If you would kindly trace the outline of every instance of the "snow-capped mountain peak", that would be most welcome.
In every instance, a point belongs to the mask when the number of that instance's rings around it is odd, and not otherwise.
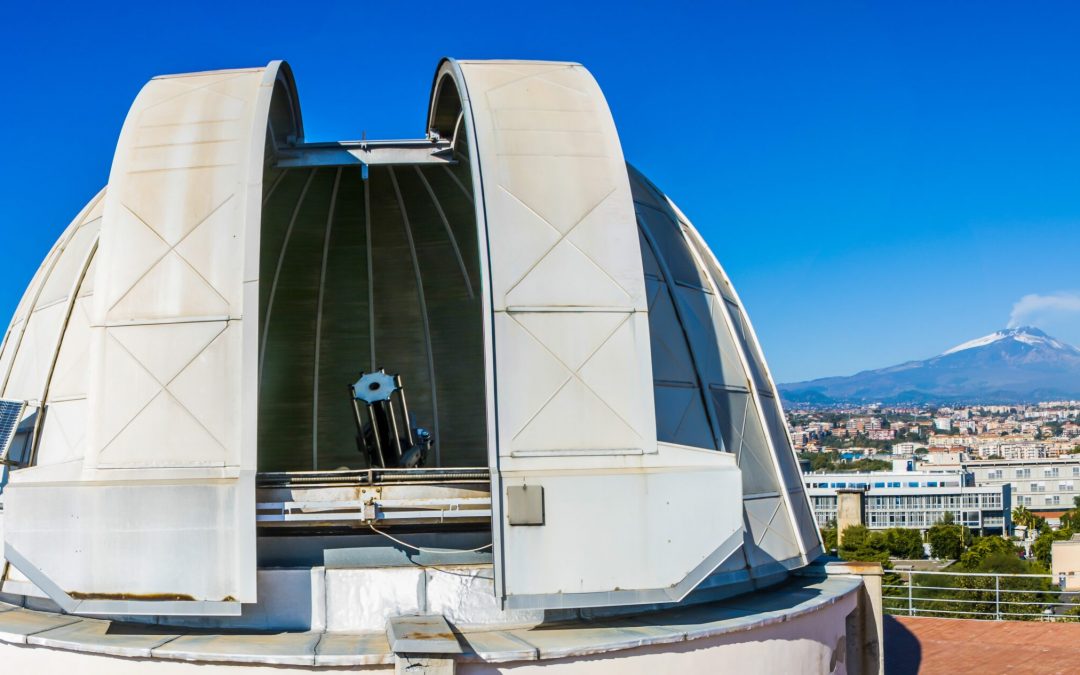
[[[1051,337],[1039,329],[1028,326],[1023,326],[996,331],[991,334],[958,345],[944,352],[942,356],[953,354],[967,350],[985,346],[1005,340],[1010,340],[1032,346],[1039,346],[1068,351],[1077,351],[1075,348]]]

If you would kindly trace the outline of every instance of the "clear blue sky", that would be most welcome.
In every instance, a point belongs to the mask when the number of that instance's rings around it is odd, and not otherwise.
[[[440,57],[580,60],[593,72],[608,95],[628,158],[671,195],[709,240],[743,297],[778,381],[845,373],[930,355],[1006,325],[1019,299],[1032,294],[1015,319],[1080,344],[1080,8],[1070,3],[952,2],[778,4],[763,2],[339,2],[218,2],[84,4],[82,8],[23,2],[6,8],[0,50],[7,80],[0,115],[5,138],[0,190],[6,213],[0,224],[0,322],[6,322],[33,271],[61,229],[106,181],[115,141],[128,106],[142,84],[154,74],[257,65],[279,57],[291,63],[297,75],[309,139],[420,136],[431,77]]]

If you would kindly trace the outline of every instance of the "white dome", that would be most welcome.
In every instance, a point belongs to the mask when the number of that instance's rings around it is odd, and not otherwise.
[[[577,63],[446,61],[436,73],[425,140],[306,145],[295,86],[287,65],[154,78],[138,95],[121,133],[108,185],[60,237],[20,302],[0,352],[1,398],[26,404],[3,497],[5,557],[56,601],[84,613],[229,614],[256,597],[256,480],[259,475],[368,470],[371,458],[360,451],[348,387],[361,372],[384,368],[403,377],[413,416],[433,437],[428,468],[489,470],[495,592],[510,607],[575,607],[678,601],[707,578],[714,586],[771,579],[820,555],[821,546],[771,377],[740,300],[701,236],[663,193],[625,163],[611,114],[593,77]],[[521,501],[525,487],[540,487],[539,515]]]

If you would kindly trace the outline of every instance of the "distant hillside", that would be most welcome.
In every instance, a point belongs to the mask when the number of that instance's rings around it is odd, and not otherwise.
[[[782,397],[792,403],[824,404],[841,403],[942,403],[955,402],[986,403],[1013,403],[1065,399],[1080,399],[1080,349],[1056,339],[1033,326],[1007,329],[964,343],[930,359],[908,362],[887,368],[865,371],[847,377],[832,377],[779,385]]]

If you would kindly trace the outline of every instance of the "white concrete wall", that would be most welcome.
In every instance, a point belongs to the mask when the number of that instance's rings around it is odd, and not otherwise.
[[[737,673],[741,675],[784,673],[824,673],[846,675],[849,671],[846,620],[857,607],[858,593],[848,593],[810,613],[791,619],[711,638],[648,646],[603,654],[559,659],[492,664],[480,663],[458,663],[457,672],[463,675],[506,673],[528,675],[532,673],[650,675],[661,673]],[[182,661],[112,657],[24,645],[0,643],[0,672],[31,673],[69,672],[91,675],[114,675],[191,672],[194,664]],[[211,663],[199,662],[197,672],[210,674],[235,672],[248,674],[296,672],[310,672],[313,668],[296,666]],[[349,672],[389,672],[392,665],[356,667]],[[762,613],[763,622],[771,617]]]
[[[579,675],[654,675],[662,673],[763,674],[803,674],[826,673],[844,675],[848,673],[845,619],[856,607],[857,596],[850,594],[838,602],[798,618],[743,632],[730,633],[719,637],[671,644],[653,645],[612,653],[547,661],[517,662],[498,664],[458,664],[457,675],[473,675],[553,673]]]

